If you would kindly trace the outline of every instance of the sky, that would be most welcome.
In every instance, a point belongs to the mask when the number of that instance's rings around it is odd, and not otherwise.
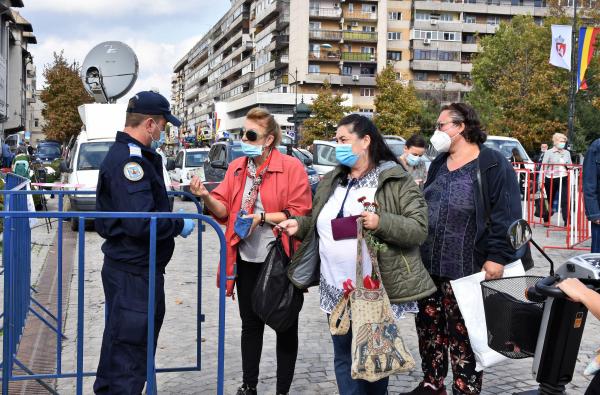
[[[64,55],[68,61],[83,62],[87,53],[96,45],[105,41],[122,41],[133,49],[139,59],[139,74],[135,87],[120,100],[126,100],[138,91],[158,88],[161,93],[170,100],[170,84],[173,67],[214,24],[223,16],[230,6],[230,0],[52,0],[24,0],[24,7],[15,9],[32,24],[38,44],[29,46],[37,69],[37,89],[42,89],[45,82],[42,76],[44,66],[51,63],[53,59],[53,52],[64,50]]]

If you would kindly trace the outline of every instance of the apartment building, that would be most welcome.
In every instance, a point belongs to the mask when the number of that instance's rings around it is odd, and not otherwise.
[[[183,121],[182,130],[214,137],[215,131],[235,131],[242,127],[244,116],[250,108],[259,105],[271,111],[284,129],[294,129],[288,120],[300,100],[310,103],[326,79],[336,92],[344,95],[347,105],[354,105],[367,114],[372,112],[375,89],[375,75],[384,68],[387,62],[387,44],[393,45],[394,52],[390,60],[397,68],[399,75],[409,76],[409,59],[408,40],[410,29],[410,1],[364,0],[232,0],[230,9],[174,67],[172,81],[173,110]],[[395,18],[389,22],[393,35],[387,33],[388,18]],[[388,13],[388,3],[393,6],[393,15]]]
[[[471,88],[472,57],[478,52],[478,44],[483,36],[495,33],[501,22],[509,20],[516,15],[532,15],[541,23],[542,17],[546,16],[548,11],[545,0],[456,0],[450,1],[428,0],[413,0],[413,23],[410,40],[412,55],[410,66],[413,76],[413,84],[421,96],[440,102],[460,101]]]
[[[330,82],[334,91],[344,95],[347,105],[355,105],[359,112],[368,115],[374,111],[375,77],[387,64],[392,65],[399,81],[412,82],[420,95],[438,102],[460,101],[471,88],[472,60],[482,36],[495,33],[501,21],[508,20],[516,15],[530,14],[540,21],[548,11],[544,0],[231,0],[231,8],[195,46],[175,65],[172,80],[172,95],[175,113],[185,121],[182,130],[214,136],[216,131],[235,131],[242,127],[244,115],[253,106],[263,106],[272,112],[283,127],[290,130],[294,127],[287,119],[291,116],[297,102],[302,98],[309,104],[326,80]]]

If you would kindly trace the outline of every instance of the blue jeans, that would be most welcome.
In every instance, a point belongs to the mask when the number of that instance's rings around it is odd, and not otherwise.
[[[340,395],[386,395],[389,379],[385,378],[372,383],[365,380],[356,380],[352,379],[351,374],[352,356],[351,358],[352,329],[350,328],[349,332],[345,335],[332,335],[333,346],[334,350],[334,363],[336,379]]]
[[[591,234],[592,240],[591,249],[591,253],[600,253],[600,225],[594,224],[592,221],[591,228]]]

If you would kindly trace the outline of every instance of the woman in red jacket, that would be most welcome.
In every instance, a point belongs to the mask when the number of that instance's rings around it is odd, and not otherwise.
[[[242,352],[243,383],[236,395],[256,394],[264,328],[264,322],[252,312],[251,294],[269,249],[267,245],[277,237],[271,224],[276,224],[292,216],[308,215],[312,207],[312,199],[306,172],[298,159],[282,154],[276,149],[281,140],[281,131],[273,116],[264,109],[256,108],[249,111],[245,119],[241,145],[244,156],[232,161],[221,184],[209,193],[198,178],[194,178],[190,184],[191,192],[201,197],[205,206],[217,220],[226,225],[227,257],[226,269],[228,277],[235,274],[240,314],[242,321],[241,348]],[[289,330],[277,333],[277,394],[287,394],[292,382],[298,348],[298,319]],[[237,215],[251,222],[249,235],[243,231],[243,227],[237,226],[242,222]],[[234,281],[227,280],[227,295],[233,295]],[[283,235],[283,243],[289,255],[287,237]]]

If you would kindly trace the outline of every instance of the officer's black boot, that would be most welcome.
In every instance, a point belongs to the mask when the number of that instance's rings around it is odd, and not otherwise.
[[[257,395],[257,391],[256,388],[249,387],[248,385],[244,383],[241,387],[238,388],[236,395]]]

